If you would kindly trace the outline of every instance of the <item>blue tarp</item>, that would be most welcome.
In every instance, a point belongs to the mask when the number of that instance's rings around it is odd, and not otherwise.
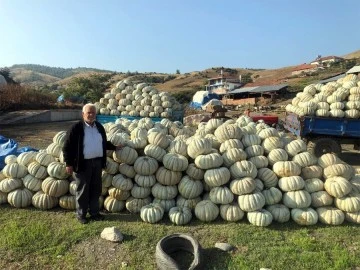
[[[18,144],[15,140],[11,139],[9,139],[1,135],[0,136],[0,170],[2,170],[5,165],[5,160],[6,156],[10,155],[14,155],[18,156],[20,154],[24,152],[34,151],[38,151],[39,150],[29,147],[23,147],[18,149]]]
[[[215,99],[220,100],[220,98],[217,94],[213,93],[209,94],[203,98],[202,105],[203,105],[209,102],[210,100]]]
[[[64,101],[64,97],[65,96],[61,95],[57,98],[57,102],[59,103],[63,103],[65,100]]]
[[[220,96],[214,93],[210,93],[212,94],[208,94],[201,99],[203,100],[198,100],[198,102],[193,101],[188,105],[192,108],[199,109],[201,109],[201,105],[202,106],[210,101],[210,100],[215,99],[220,100]]]
[[[192,108],[199,109],[201,109],[202,104],[198,102],[190,102],[189,106]]]

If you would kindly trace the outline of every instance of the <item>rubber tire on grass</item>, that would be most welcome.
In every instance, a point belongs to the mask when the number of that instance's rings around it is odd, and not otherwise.
[[[169,255],[175,252],[182,250],[193,254],[193,260],[191,264],[188,269],[202,269],[202,249],[200,245],[197,240],[190,236],[186,234],[173,234],[163,238],[157,243],[155,256],[158,269],[163,270],[177,270],[181,269],[177,262]]]
[[[309,142],[308,147],[309,152],[313,154],[318,158],[324,154],[329,153],[333,153],[337,155],[338,155],[342,152],[341,146],[336,140],[329,138],[320,138]]]

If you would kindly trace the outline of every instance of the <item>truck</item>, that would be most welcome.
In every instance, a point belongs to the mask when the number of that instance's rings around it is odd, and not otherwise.
[[[354,146],[354,150],[360,150],[360,119],[359,119],[324,117],[312,116],[303,116],[301,117],[293,113],[286,113],[285,117],[282,122],[284,128],[299,138],[305,140],[308,144],[308,150],[318,157],[326,153],[340,154],[342,150],[342,144],[350,144]]]

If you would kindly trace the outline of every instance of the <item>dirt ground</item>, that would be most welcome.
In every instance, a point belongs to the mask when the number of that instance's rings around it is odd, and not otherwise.
[[[27,124],[5,125],[0,125],[0,135],[10,139],[14,139],[19,144],[18,147],[23,147],[28,146],[37,149],[43,149],[47,147],[51,143],[53,138],[57,133],[61,131],[65,131],[73,124],[78,121],[65,121],[63,122],[55,122],[39,123]]]
[[[66,130],[77,121],[64,121],[62,122],[36,123],[30,124],[4,125],[0,125],[0,135],[13,139],[19,143],[19,147],[23,147],[28,146],[37,149],[44,149],[51,143],[53,138],[57,132]],[[346,162],[351,165],[360,170],[360,152],[358,151],[352,150],[352,146],[348,145],[343,145],[343,152],[340,157]]]

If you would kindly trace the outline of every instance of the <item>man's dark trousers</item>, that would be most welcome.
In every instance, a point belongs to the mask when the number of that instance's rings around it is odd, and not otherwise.
[[[91,216],[95,216],[99,214],[99,198],[101,194],[102,190],[102,158],[96,158],[92,159],[84,159],[84,169],[73,174],[78,184],[76,192],[76,210],[77,216],[85,218],[88,211]]]

